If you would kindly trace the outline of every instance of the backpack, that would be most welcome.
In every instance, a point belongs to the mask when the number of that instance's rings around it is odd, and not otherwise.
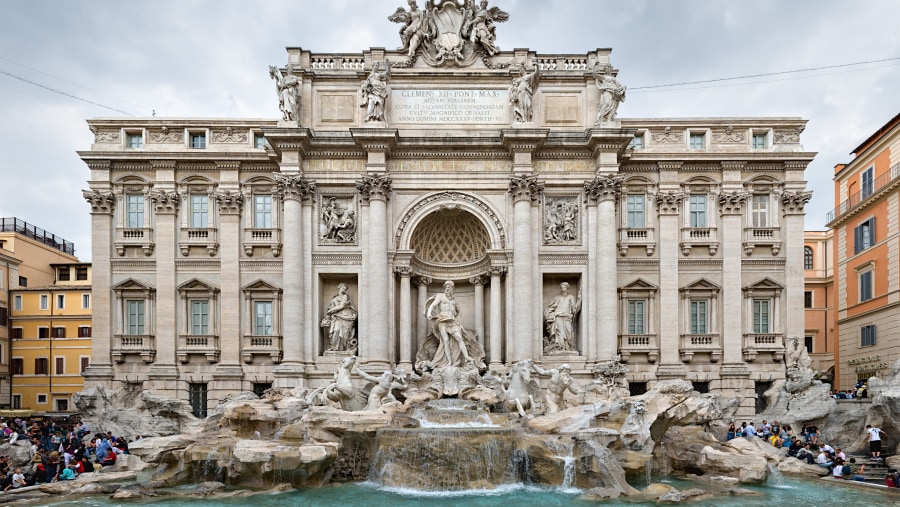
[[[848,465],[843,465],[841,472],[843,477],[849,477],[851,474],[851,467]]]

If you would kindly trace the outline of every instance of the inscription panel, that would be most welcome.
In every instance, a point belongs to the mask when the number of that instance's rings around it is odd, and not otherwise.
[[[392,90],[390,108],[392,121],[398,123],[415,124],[509,124],[509,99],[508,90],[462,89],[407,89],[405,90]]]
[[[388,170],[391,172],[477,172],[510,172],[512,167],[511,162],[503,160],[458,160],[436,159],[420,159],[398,160],[388,160]]]

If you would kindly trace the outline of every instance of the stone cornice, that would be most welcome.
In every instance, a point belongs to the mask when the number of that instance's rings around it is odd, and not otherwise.
[[[540,265],[576,265],[580,266],[587,265],[588,261],[588,255],[575,253],[570,254],[554,253],[541,253],[538,258]]]
[[[325,252],[312,254],[312,265],[362,265],[362,255],[358,253],[326,253]]]

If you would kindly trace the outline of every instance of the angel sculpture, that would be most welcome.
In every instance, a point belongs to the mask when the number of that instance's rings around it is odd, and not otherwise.
[[[480,45],[489,56],[496,54],[500,50],[494,43],[496,35],[495,32],[495,23],[508,21],[510,15],[496,7],[488,8],[488,0],[481,0],[478,7],[471,6],[468,10],[469,20],[463,25],[462,34],[467,37],[470,42]]]
[[[626,87],[617,81],[615,77],[611,72],[612,68],[608,64],[601,68],[598,63],[594,69],[595,83],[601,94],[597,115],[596,124],[603,122],[612,121],[616,118],[618,105],[625,100]]]
[[[397,51],[408,51],[408,56],[413,57],[420,44],[434,35],[434,29],[427,10],[420,10],[414,0],[408,0],[409,11],[399,6],[393,15],[388,17],[389,22],[404,23],[400,30],[402,45]]]

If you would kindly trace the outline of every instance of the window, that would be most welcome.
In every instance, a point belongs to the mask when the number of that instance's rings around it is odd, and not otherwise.
[[[705,394],[709,393],[710,382],[706,381],[692,381],[693,390],[701,394]]]
[[[875,229],[874,224],[875,218],[873,217],[859,224],[854,230],[854,253],[857,253],[873,246],[875,242]]]
[[[644,208],[645,198],[643,194],[628,194],[626,200],[627,228],[645,228]]]
[[[80,360],[80,373],[83,374],[87,370],[90,365],[90,357],[81,357]]]
[[[65,357],[55,357],[55,375],[65,375]]]
[[[707,226],[706,210],[707,206],[707,194],[691,194],[689,198],[689,209],[690,227],[694,228]]]
[[[41,310],[45,310],[49,309],[49,296],[45,294],[41,294],[43,295],[40,295],[40,308]]]
[[[691,334],[703,334],[707,333],[708,311],[708,302],[705,300],[690,300],[690,330]]]
[[[38,327],[38,338],[49,338],[49,328],[47,327]]]
[[[126,204],[127,210],[126,212],[127,228],[140,228],[144,227],[144,195],[140,194],[128,194],[126,197]]]
[[[874,189],[874,166],[872,166],[862,172],[860,178],[861,188],[860,195],[861,199],[865,199],[873,193]]]
[[[69,281],[70,279],[70,268],[68,267],[62,267],[58,268],[58,280],[61,281]]]
[[[10,339],[11,338],[18,339],[22,339],[23,337],[23,328],[19,327],[15,327],[11,329]]]
[[[191,303],[191,334],[196,335],[205,335],[209,334],[209,300],[193,300]]]
[[[267,142],[264,134],[260,133],[254,133],[254,147],[258,149],[265,149]]]
[[[12,397],[12,408],[15,409],[21,409],[22,407],[22,399],[20,394],[14,394]]]
[[[753,195],[751,205],[752,226],[755,228],[761,228],[768,227],[768,211],[769,195]]]
[[[145,326],[145,301],[141,300],[128,300],[126,303],[127,312],[126,319],[126,334],[131,335],[140,335],[144,334]]]
[[[766,299],[754,299],[752,303],[753,307],[753,333],[759,334],[763,334],[771,332],[770,321],[770,300]]]
[[[642,334],[646,333],[646,300],[628,300],[627,305],[627,330],[628,334]]]
[[[805,291],[804,294],[804,308],[812,308],[813,306],[813,295],[812,291]]]
[[[192,412],[195,417],[201,418],[205,418],[207,414],[207,384],[203,383],[189,383],[189,403],[192,408]]]
[[[690,149],[695,150],[701,150],[705,148],[705,134],[701,133],[691,133],[689,137],[689,145]]]
[[[140,133],[126,133],[126,144],[127,148],[134,149],[138,149],[142,148],[143,142],[143,135]]]
[[[82,294],[82,309],[89,309],[90,307],[90,301],[91,295],[89,294]]]
[[[22,296],[20,295],[16,295],[14,296],[13,309],[16,310],[22,310],[23,306],[22,301]]]
[[[209,196],[200,194],[191,194],[191,228],[208,228],[209,208]]]
[[[44,357],[35,358],[35,375],[45,375],[49,374],[48,358]]]
[[[37,403],[43,405],[43,404],[47,404],[47,395],[45,394],[37,394],[36,399]]]
[[[18,285],[21,287],[27,287],[28,285],[27,277],[21,276],[19,276],[19,278]]]
[[[0,308],[0,326],[5,327],[8,325],[8,309],[4,306]]]
[[[78,329],[78,337],[81,338],[88,338],[92,336],[92,327],[90,326],[79,326]]]
[[[58,294],[57,297],[57,309],[64,309],[65,307],[65,295],[63,294]]]
[[[273,305],[272,301],[256,301],[255,304],[254,320],[255,328],[255,335],[260,336],[268,336],[273,334]]]
[[[69,410],[69,406],[68,399],[64,398],[60,398],[58,399],[54,399],[55,406],[55,410],[60,412],[64,412]]]
[[[55,338],[66,338],[66,328],[62,326],[58,326],[53,328],[52,333],[52,337]]]
[[[12,375],[22,375],[24,372],[24,358],[12,358],[10,363],[11,371]]]
[[[258,194],[254,196],[254,228],[272,228],[272,195]]]
[[[639,396],[647,392],[647,382],[629,382],[629,390],[630,396]]]
[[[860,329],[860,334],[861,338],[860,345],[862,347],[874,346],[876,343],[876,327],[873,323],[869,325],[863,326]]]
[[[191,132],[189,135],[189,148],[194,149],[206,149],[206,136],[205,132]]]
[[[752,138],[752,149],[757,150],[765,149],[767,145],[767,137],[766,133],[753,133]]]
[[[84,281],[88,280],[88,269],[89,268],[81,266],[83,267],[77,267],[76,270],[76,280],[80,281]]]
[[[873,295],[873,271],[869,269],[858,274],[859,284],[859,302],[863,302],[872,299]]]
[[[272,388],[272,383],[252,383],[252,390],[258,397],[263,397],[266,391]]]
[[[813,248],[806,246],[804,248],[804,270],[811,270],[814,268],[813,259]]]
[[[813,353],[813,346],[814,340],[813,336],[805,336],[804,339],[804,345],[808,353]]]
[[[639,133],[641,134],[636,134],[630,143],[630,147],[637,150],[641,150],[644,149],[644,137],[643,133]]]

